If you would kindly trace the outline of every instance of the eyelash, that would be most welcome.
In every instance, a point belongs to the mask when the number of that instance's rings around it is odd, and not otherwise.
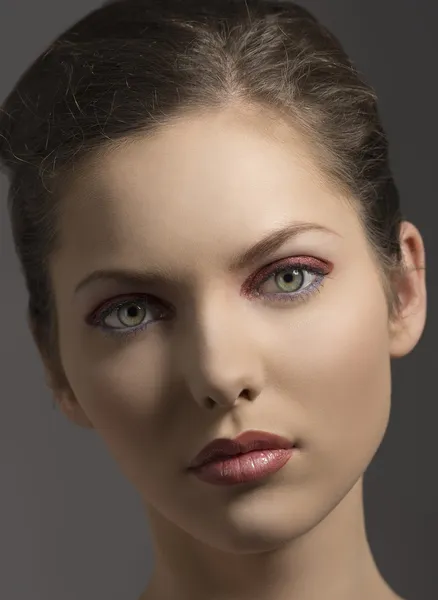
[[[259,298],[272,302],[296,302],[305,301],[315,293],[319,292],[324,282],[329,277],[330,267],[319,260],[309,257],[295,257],[282,260],[265,267],[244,285],[243,296]],[[120,336],[124,338],[139,334],[153,323],[157,321],[166,319],[165,315],[169,310],[168,306],[163,309],[164,303],[148,295],[141,294],[131,296],[105,304],[94,310],[87,320],[90,325],[100,328],[106,336]],[[147,321],[143,324],[129,328],[118,328],[109,327],[104,324],[105,318],[114,312],[125,306],[136,303],[140,304],[143,302],[155,308],[158,314],[158,318]],[[294,292],[266,293],[254,292],[254,288],[258,288],[272,278],[283,272],[295,269],[315,275],[316,279],[302,291]]]

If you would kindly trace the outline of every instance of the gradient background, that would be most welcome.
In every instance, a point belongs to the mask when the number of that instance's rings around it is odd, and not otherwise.
[[[365,503],[370,543],[382,573],[397,592],[410,600],[430,600],[438,598],[438,497],[436,444],[438,413],[436,374],[438,320],[435,312],[438,278],[433,262],[438,250],[437,209],[437,40],[438,4],[431,0],[302,0],[339,38],[380,97],[381,114],[390,138],[393,169],[400,189],[405,217],[415,223],[423,234],[427,252],[429,311],[425,333],[413,354],[393,364],[393,409],[386,437],[365,477]],[[6,205],[7,180],[0,177],[0,274],[1,278],[0,393],[0,599],[5,600],[135,600],[146,585],[152,562],[147,526],[138,496],[124,479],[94,432],[71,425],[52,405],[51,395],[45,386],[42,367],[25,323],[26,293],[12,244]],[[22,72],[58,34],[101,3],[96,0],[0,0],[0,102],[4,99]]]

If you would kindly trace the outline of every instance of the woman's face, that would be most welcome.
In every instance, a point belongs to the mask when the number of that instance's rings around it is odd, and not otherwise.
[[[62,407],[75,421],[86,420],[98,431],[115,459],[148,506],[196,538],[218,548],[239,552],[271,548],[310,529],[332,510],[362,476],[384,436],[390,410],[390,340],[387,308],[381,280],[357,216],[349,203],[319,173],[303,140],[282,125],[229,110],[184,120],[108,155],[90,177],[79,181],[66,198],[61,219],[61,245],[51,264],[59,320],[60,354],[68,386],[59,394]],[[271,432],[298,442],[299,448],[281,471],[251,484],[220,486],[201,481],[186,469],[205,444],[218,437],[233,437],[249,429]],[[310,225],[250,261],[239,261],[248,250],[272,232],[298,223]],[[77,287],[96,271],[109,273],[93,279]],[[277,276],[273,268],[283,265]]]

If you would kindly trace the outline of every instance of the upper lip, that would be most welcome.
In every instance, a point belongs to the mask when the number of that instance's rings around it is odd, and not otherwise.
[[[292,441],[285,438],[268,432],[258,431],[248,431],[238,435],[235,439],[223,438],[218,438],[207,444],[193,460],[188,467],[192,470],[200,467],[209,462],[223,458],[227,458],[255,450],[280,449],[289,449],[296,445]]]

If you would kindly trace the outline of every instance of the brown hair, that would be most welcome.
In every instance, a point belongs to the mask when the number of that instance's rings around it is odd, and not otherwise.
[[[29,318],[40,345],[51,355],[57,343],[56,315],[47,262],[57,243],[57,219],[63,187],[77,170],[94,156],[135,135],[147,134],[185,112],[224,107],[236,101],[249,106],[263,107],[296,125],[312,142],[327,174],[353,198],[382,275],[391,313],[397,308],[397,297],[391,290],[390,278],[402,265],[398,231],[402,220],[398,192],[389,167],[387,139],[381,125],[374,91],[364,82],[338,42],[306,9],[286,0],[115,0],[92,12],[58,37],[22,76],[0,109],[0,161],[10,180],[9,205],[14,241],[29,292]]]

